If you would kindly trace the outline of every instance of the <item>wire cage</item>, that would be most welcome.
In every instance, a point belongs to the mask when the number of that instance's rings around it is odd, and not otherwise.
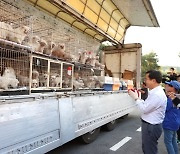
[[[2,44],[2,42],[0,42],[0,72],[1,74],[0,79],[0,83],[1,93],[2,91],[4,95],[5,93],[5,91],[15,91],[20,92],[25,91],[29,91],[29,79],[30,63],[30,59],[29,57],[30,53],[28,49],[24,48],[22,48],[14,47]]]
[[[73,77],[74,65],[72,64],[63,62],[62,65],[62,89],[73,89]]]
[[[58,61],[52,61],[51,59],[50,64],[50,75],[49,86],[50,88],[61,89],[62,87],[62,63]]]
[[[31,89],[33,93],[35,89],[36,91],[41,90],[50,90],[54,89],[59,90],[70,90],[73,88],[73,84],[72,79],[73,81],[73,75],[74,65],[70,63],[63,62],[58,60],[51,60],[53,59],[33,55],[32,58],[31,77]]]
[[[91,89],[97,89],[102,88],[102,85],[98,79],[99,76],[101,76],[101,70],[92,68],[88,67],[90,68],[85,67],[75,66],[74,69],[73,86],[74,91],[75,90],[89,89],[93,90]]]
[[[31,90],[40,90],[47,89],[48,85],[49,87],[49,83],[48,66],[48,59],[46,58],[41,57],[34,55],[32,56],[31,65],[31,80],[30,84],[31,86]]]
[[[40,40],[40,42],[42,42],[46,44],[44,48],[40,52],[37,48],[35,51],[54,58],[67,61],[75,62],[79,60],[79,53],[72,49],[74,43],[73,43],[75,39],[72,35],[64,31],[64,29],[58,30],[56,29],[58,28],[53,27],[52,24],[47,23],[45,20],[39,19],[38,18],[34,20],[33,25],[34,29],[33,30],[33,35],[34,37],[38,37]]]
[[[14,73],[17,80],[17,85],[13,86],[9,83],[8,87],[4,87],[0,85],[3,90],[22,89],[30,90],[32,93],[34,89],[35,90],[62,89],[63,90],[68,89],[72,90],[74,82],[73,77],[74,66],[80,64],[81,69],[79,70],[80,78],[85,80],[86,78],[91,80],[92,73],[91,69],[84,69],[85,65],[89,65],[91,68],[95,68],[95,60],[93,66],[91,61],[87,64],[88,59],[86,54],[92,52],[95,56],[99,43],[95,43],[93,39],[88,39],[84,34],[80,34],[78,30],[75,30],[71,27],[66,26],[61,23],[54,20],[54,22],[48,22],[49,18],[41,18],[37,13],[36,16],[31,16],[27,13],[22,11],[24,8],[18,8],[7,2],[2,0],[0,3],[0,43],[3,42],[0,46],[1,61],[0,68],[1,75],[3,76],[6,67],[10,67]],[[81,87],[86,88],[94,87],[85,84]],[[9,47],[8,43],[11,43],[11,47]],[[93,58],[88,58],[91,60]]]
[[[23,42],[27,36],[31,34],[32,26],[32,17],[27,15],[19,9],[11,4],[1,0],[0,3],[0,39],[7,40],[14,42],[18,44],[23,44]]]

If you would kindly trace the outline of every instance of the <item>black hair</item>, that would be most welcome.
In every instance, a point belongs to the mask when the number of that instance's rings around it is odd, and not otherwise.
[[[146,86],[145,80],[144,82],[143,80],[142,84]]]
[[[149,78],[152,80],[153,79],[155,79],[157,83],[161,83],[162,81],[162,75],[160,71],[154,70],[150,70],[145,73],[148,74],[149,74]]]
[[[170,69],[172,69],[174,71],[175,70],[172,66]]]

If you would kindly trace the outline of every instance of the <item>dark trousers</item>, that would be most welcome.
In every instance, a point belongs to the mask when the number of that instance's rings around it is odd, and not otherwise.
[[[180,127],[179,130],[177,132],[177,138],[180,142]]]
[[[142,149],[144,154],[158,154],[158,147],[157,149],[158,144],[158,140],[160,137],[162,133],[162,124],[159,124],[153,125],[146,122],[142,121]]]

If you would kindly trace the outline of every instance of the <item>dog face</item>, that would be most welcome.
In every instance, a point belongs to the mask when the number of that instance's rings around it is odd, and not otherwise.
[[[48,78],[48,74],[44,73],[42,76],[44,80],[47,80]]]
[[[58,46],[59,48],[65,50],[65,44],[63,44],[59,43]]]
[[[39,42],[41,46],[42,47],[43,47],[47,46],[47,42],[44,40],[40,40]]]
[[[15,76],[15,72],[13,68],[9,67],[6,67],[4,72],[3,75],[3,76],[10,75]]]
[[[28,34],[30,32],[31,28],[27,26],[22,26],[21,28],[24,34]]]
[[[32,88],[38,88],[38,81],[35,79],[33,79],[31,85]]]
[[[40,38],[37,36],[33,36],[32,38],[32,42],[36,42],[36,43],[40,41]]]

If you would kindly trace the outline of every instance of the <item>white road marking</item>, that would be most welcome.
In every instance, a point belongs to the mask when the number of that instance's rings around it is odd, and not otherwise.
[[[136,130],[137,131],[141,132],[141,131],[141,127]]]
[[[110,148],[110,150],[115,151],[117,150],[126,143],[133,138],[129,137],[126,137],[119,142]]]

